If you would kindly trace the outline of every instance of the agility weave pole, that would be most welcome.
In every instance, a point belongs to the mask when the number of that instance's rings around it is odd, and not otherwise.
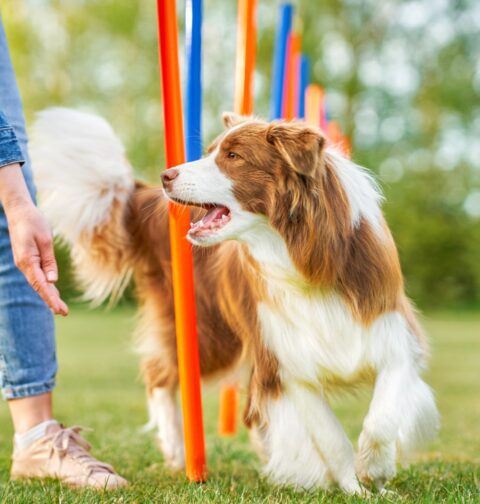
[[[270,119],[302,119],[310,124],[321,128],[333,144],[337,145],[345,155],[350,156],[350,143],[348,139],[343,133],[338,123],[328,120],[326,108],[325,93],[319,85],[309,83],[309,60],[301,51],[301,36],[293,30],[293,14],[294,10],[292,4],[287,3],[280,6],[279,25],[275,39],[272,75],[270,110]]]
[[[315,84],[309,84],[305,91],[305,116],[304,118],[307,123],[313,126],[321,126],[322,120],[322,115],[324,112],[324,93],[321,87]]]
[[[282,113],[282,118],[289,120],[296,118],[298,118],[298,106],[300,69],[301,47],[301,39],[300,35],[294,32],[291,32],[288,37],[287,46],[283,96]]]
[[[298,98],[298,119],[305,119],[305,108],[306,90],[309,84],[309,76],[310,66],[309,59],[305,55],[301,54],[300,56],[299,69],[299,75]]]
[[[185,105],[185,132],[186,154],[187,161],[193,161],[202,157],[202,78],[201,74],[202,62],[202,32],[203,0],[186,0],[185,21],[185,39],[187,67]]]
[[[186,209],[174,204],[169,205],[169,220],[173,281],[178,364],[183,417],[186,465],[186,474],[188,479],[195,482],[205,481],[207,473],[205,457],[205,449],[201,395],[199,353],[196,323],[195,295],[193,280],[193,262],[191,245],[186,239],[190,221],[189,213]],[[185,150],[183,132],[183,122],[178,54],[178,41],[176,7],[176,0],[157,0],[158,29],[160,64],[163,96],[166,166],[170,168],[185,162]]]
[[[287,57],[287,47],[288,37],[292,27],[293,8],[291,4],[285,4],[280,7],[280,22],[275,39],[273,64],[272,73],[271,91],[270,116],[271,120],[282,118],[283,97],[285,84],[285,69]]]
[[[257,0],[239,0],[238,5],[237,38],[237,49],[235,69],[234,108],[235,113],[242,115],[250,115],[253,113],[254,97],[254,76],[256,52],[256,8]]]
[[[242,115],[253,115],[254,97],[254,77],[256,50],[256,8],[257,0],[239,0],[238,5],[237,32],[237,48],[235,68],[234,107],[235,113]],[[230,382],[223,384],[220,395],[219,430],[219,434],[223,436],[230,436],[235,434],[237,429],[238,405],[239,401],[238,384]]]

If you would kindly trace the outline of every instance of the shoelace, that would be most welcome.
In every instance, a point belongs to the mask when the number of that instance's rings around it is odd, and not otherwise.
[[[88,477],[96,472],[107,472],[111,474],[116,474],[112,466],[97,460],[88,453],[92,447],[79,433],[82,431],[92,431],[81,426],[74,426],[67,428],[61,426],[61,430],[56,433],[52,439],[52,447],[50,457],[56,452],[62,458],[68,454],[88,469]]]

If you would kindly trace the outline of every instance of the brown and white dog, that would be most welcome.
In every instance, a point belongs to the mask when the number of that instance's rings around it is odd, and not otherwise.
[[[162,176],[166,195],[173,201],[191,206],[194,220],[187,238],[193,243],[201,370],[204,378],[231,370],[244,357],[251,367],[245,421],[259,443],[266,462],[265,473],[275,482],[301,488],[326,488],[335,483],[347,493],[362,493],[360,482],[372,482],[380,488],[395,475],[397,458],[436,434],[438,418],[433,395],[420,376],[427,354],[427,343],[405,293],[396,247],[380,210],[381,195],[371,175],[327,146],[320,130],[295,122],[268,122],[226,114],[224,118],[226,129],[211,145],[205,158],[167,171]],[[95,116],[65,109],[43,111],[35,126],[31,151],[36,181],[44,210],[57,233],[71,245],[76,273],[87,298],[99,302],[119,295],[133,273],[141,311],[138,339],[152,422],[155,426],[166,461],[175,468],[183,465],[182,437],[175,396],[178,381],[167,221],[168,201],[162,189],[134,181],[122,146],[107,123]],[[356,387],[361,383],[374,384],[373,398],[359,439],[357,455],[329,405],[329,394]]]

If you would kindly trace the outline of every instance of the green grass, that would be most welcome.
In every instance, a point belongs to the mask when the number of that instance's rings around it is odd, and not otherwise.
[[[6,405],[0,403],[0,501],[8,503],[91,502],[136,503],[249,502],[258,503],[315,502],[359,502],[360,499],[346,497],[336,492],[296,493],[288,489],[279,489],[268,484],[259,474],[259,462],[249,446],[246,431],[242,428],[238,436],[232,439],[221,439],[216,435],[217,389],[213,386],[203,392],[210,480],[204,485],[188,484],[183,475],[165,469],[151,435],[138,434],[138,428],[147,421],[143,387],[138,374],[138,359],[131,348],[130,337],[135,318],[133,310],[123,309],[112,312],[88,312],[76,308],[68,318],[57,322],[60,370],[55,398],[56,416],[66,424],[81,424],[95,429],[86,436],[93,442],[95,455],[111,463],[133,483],[128,489],[107,494],[90,491],[73,491],[53,481],[27,484],[8,482],[9,459],[12,433]],[[427,379],[435,389],[442,416],[442,430],[439,439],[408,469],[402,469],[390,486],[399,496],[389,501],[410,503],[427,502],[480,502],[479,482],[480,452],[480,313],[438,314],[427,319],[426,324],[431,336],[433,357]],[[368,402],[367,394],[357,398],[346,398],[339,401],[335,408],[351,437],[357,436]],[[370,502],[388,502],[378,496]]]

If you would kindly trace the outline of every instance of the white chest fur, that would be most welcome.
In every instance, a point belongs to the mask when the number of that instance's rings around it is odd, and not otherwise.
[[[299,380],[317,385],[327,375],[338,375],[345,377],[355,374],[362,365],[364,358],[364,349],[362,343],[362,329],[352,321],[336,295],[307,297],[289,289],[283,291],[274,290],[271,303],[262,303],[257,307],[264,340],[269,349],[274,353],[281,365],[282,371]]]
[[[275,285],[271,283],[269,287],[271,297],[269,302],[260,303],[257,308],[264,342],[280,363],[281,372],[297,380],[316,387],[329,382],[353,382],[362,374],[374,372],[386,364],[405,357],[406,353],[413,353],[415,342],[409,332],[404,319],[399,313],[394,312],[383,315],[367,328],[354,319],[348,307],[339,295],[331,293],[304,294],[294,287]]]
[[[329,382],[357,382],[360,374],[376,372],[386,366],[406,361],[415,362],[415,355],[420,353],[417,340],[410,332],[403,316],[396,311],[383,314],[367,327],[354,318],[351,311],[341,296],[334,292],[322,292],[308,287],[296,271],[291,261],[284,242],[266,221],[263,226],[250,227],[248,233],[242,237],[261,268],[269,299],[256,305],[264,343],[279,361],[282,373],[294,379],[316,387]]]

